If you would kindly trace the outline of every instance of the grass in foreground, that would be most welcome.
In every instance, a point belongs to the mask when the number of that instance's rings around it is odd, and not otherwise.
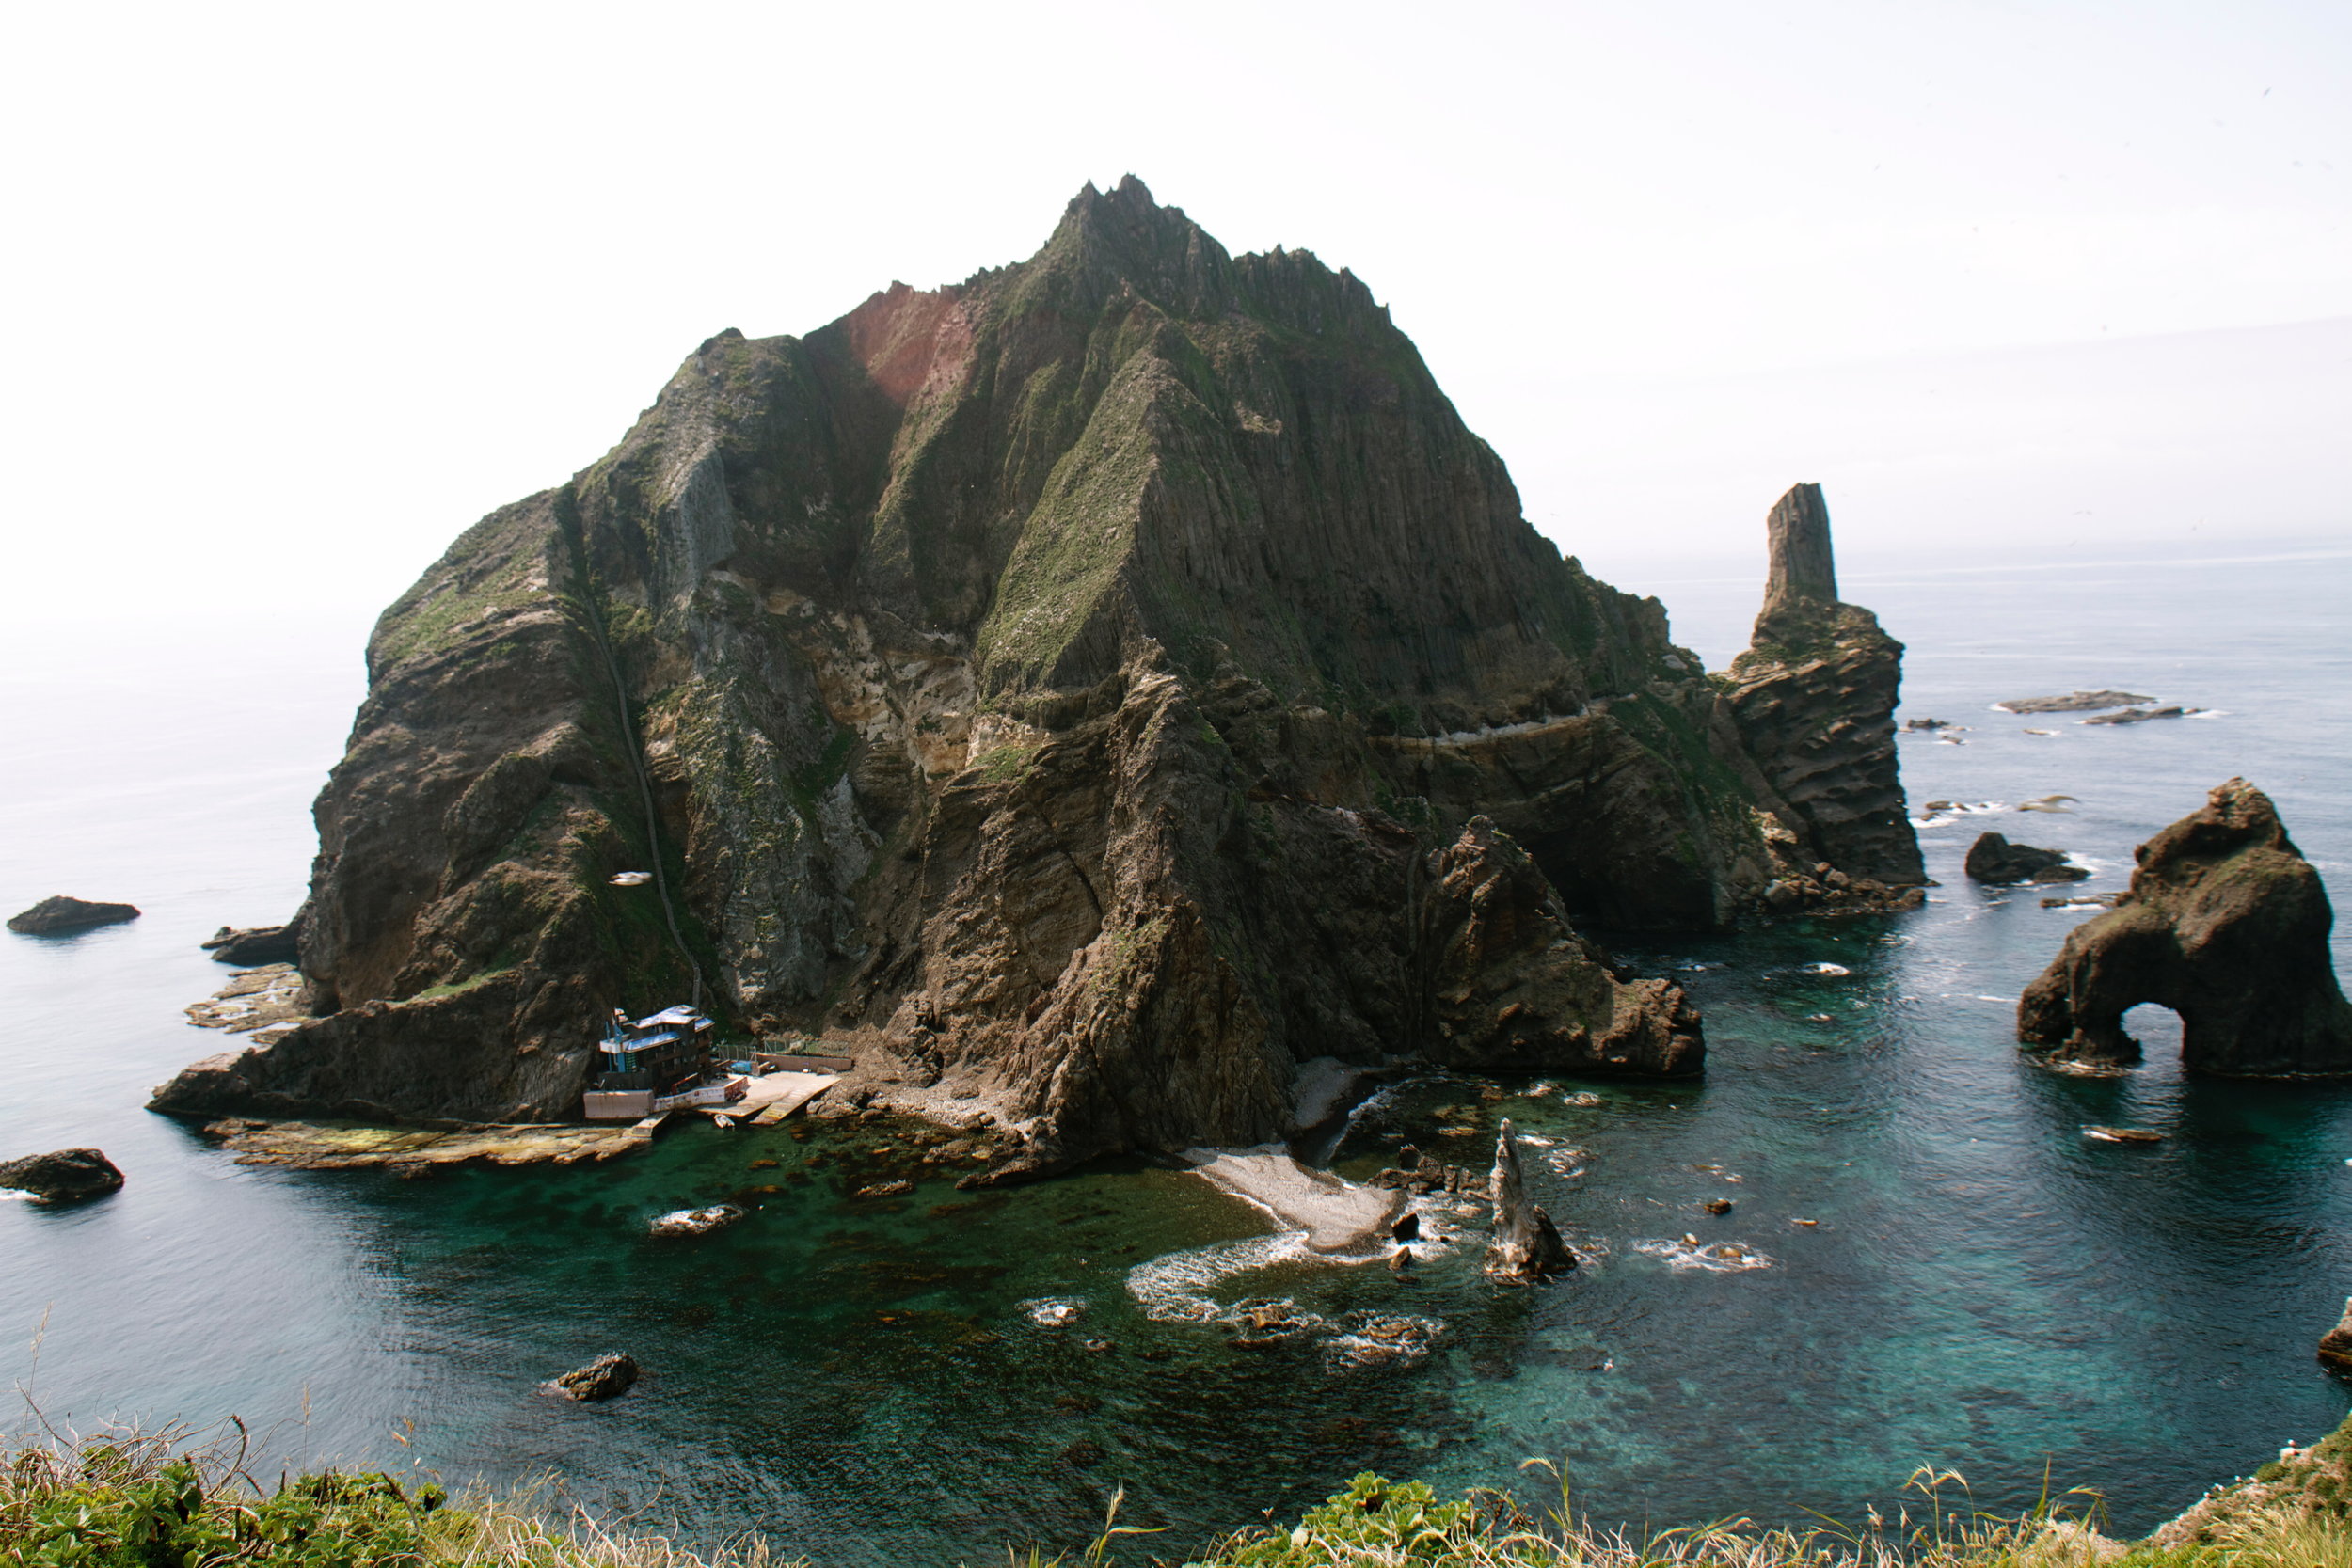
[[[701,1556],[659,1538],[612,1536],[577,1508],[558,1518],[548,1491],[449,1496],[438,1484],[378,1473],[320,1472],[264,1485],[244,1468],[241,1429],[232,1454],[225,1443],[193,1444],[185,1432],[127,1433],[16,1449],[0,1477],[0,1564],[85,1565],[88,1568],[226,1568],[256,1562],[289,1568],[803,1568],[806,1561],[756,1540]],[[1868,1531],[1763,1529],[1742,1519],[1634,1537],[1575,1522],[1565,1504],[1540,1521],[1496,1491],[1442,1500],[1424,1485],[1365,1475],[1291,1527],[1252,1527],[1217,1541],[1188,1568],[2352,1568],[2352,1531],[2338,1515],[2277,1502],[2236,1513],[2210,1544],[2166,1549],[2111,1540],[2080,1519],[2044,1509],[2012,1520],[1948,1511],[1940,1492],[1956,1477],[1921,1475],[1922,1525],[1889,1535],[1875,1518]],[[1102,1535],[1073,1563],[976,1545],[970,1562],[1023,1568],[1137,1568],[1168,1560],[1152,1550],[1155,1532],[1117,1524],[1117,1500]]]

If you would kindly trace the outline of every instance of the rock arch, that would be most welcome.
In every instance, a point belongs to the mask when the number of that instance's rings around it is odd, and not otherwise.
[[[2181,1016],[2183,1062],[2193,1070],[2234,1076],[2352,1076],[2352,1013],[2333,972],[2328,941],[2333,913],[2320,877],[2291,842],[2269,798],[2240,777],[2211,790],[2206,805],[2139,847],[2130,890],[2116,909],[2074,928],[2054,962],[2020,997],[2017,1034],[2026,1051],[2088,1065],[2137,1063],[2141,1047],[2122,1026],[2124,1013],[2143,1003],[2159,1003]]]

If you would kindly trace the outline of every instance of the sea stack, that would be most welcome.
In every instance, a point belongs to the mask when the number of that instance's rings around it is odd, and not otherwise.
[[[1767,517],[1770,562],[1765,599],[1747,649],[1730,666],[1730,706],[1740,735],[1774,791],[1795,809],[1820,861],[1847,876],[1902,889],[1925,883],[1924,866],[1899,782],[1893,717],[1899,697],[1902,645],[1881,629],[1873,613],[1838,598],[1828,511],[1820,484],[1799,483],[1779,499]]]
[[[1699,1022],[1674,986],[1618,974],[1578,929],[1719,930],[1833,856],[1750,755],[1725,697],[1669,635],[1662,606],[1602,585],[1525,522],[1515,487],[1362,281],[1299,250],[1236,256],[1135,180],[1079,193],[1034,257],[931,292],[896,284],[806,337],[711,336],[606,457],[477,523],[380,620],[350,749],[316,804],[322,844],[296,936],[312,1017],[274,1042],[159,1090],[160,1110],[529,1121],[577,1117],[603,1018],[696,997],[730,1042],[819,1036],[882,1108],[992,1118],[1008,1131],[1004,1178],[1122,1150],[1254,1146],[1298,1131],[1303,1063],[1425,1060],[1645,1074],[1697,1070]],[[1792,550],[1793,587],[1834,596]]]
[[[1501,1124],[1489,1185],[1494,1205],[1494,1227],[1487,1268],[1490,1274],[1506,1279],[1532,1280],[1576,1267],[1576,1259],[1545,1211],[1527,1197],[1513,1124],[1507,1117]]]
[[[2074,928],[2054,962],[2023,993],[2018,1009],[2018,1037],[2027,1053],[2085,1065],[2127,1065],[2141,1060],[2141,1047],[2122,1028],[2124,1012],[2146,1002],[2163,1005],[2181,1016],[2183,1061],[2190,1069],[2232,1077],[2352,1076],[2352,1011],[2333,973],[2329,941],[2333,911],[2319,875],[2295,847],[2267,796],[2240,777],[2212,789],[2205,805],[2137,847],[2131,885],[2116,908]]]

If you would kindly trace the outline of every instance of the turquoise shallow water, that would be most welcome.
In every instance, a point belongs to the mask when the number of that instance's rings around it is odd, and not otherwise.
[[[894,1170],[876,1128],[672,1132],[649,1155],[594,1170],[466,1171],[419,1182],[237,1167],[183,1127],[139,1111],[146,1087],[218,1041],[178,1018],[221,974],[192,945],[219,923],[278,919],[297,900],[310,849],[306,806],[358,694],[352,627],[12,661],[0,688],[14,736],[0,784],[18,831],[0,849],[0,904],[61,891],[143,904],[141,922],[69,940],[0,942],[0,1149],[100,1144],[131,1173],[116,1198],[68,1212],[0,1202],[0,1370],[57,1420],[244,1417],[280,1460],[365,1459],[508,1480],[552,1469],[589,1505],[708,1537],[756,1526],[829,1562],[977,1560],[1003,1542],[1077,1543],[1121,1484],[1129,1520],[1174,1527],[1155,1551],[1314,1499],[1366,1466],[1450,1484],[1513,1484],[1521,1458],[1566,1460],[1581,1506],[1610,1521],[1858,1516],[1924,1463],[1959,1468],[1991,1506],[2030,1502],[2043,1477],[2102,1487],[2122,1527],[2142,1527],[2215,1480],[2334,1423],[2352,1401],[2310,1357],[2352,1284],[2352,1091],[2183,1082],[2150,1020],[2151,1065],[2124,1079],[2071,1079],[2025,1067],[2010,1045],[2011,1000],[2080,914],[1963,882],[1958,857],[1982,827],[2074,850],[2120,886],[2134,845],[2235,771],[2268,788],[2340,898],[2352,855],[2349,558],[1853,571],[1845,587],[1911,644],[1904,709],[1968,723],[1963,744],[1903,741],[1913,800],[2082,797],[2067,816],[1993,812],[1925,832],[1936,901],[1899,920],[1789,923],[1729,938],[1623,945],[1626,958],[1688,983],[1707,1015],[1710,1074],[1698,1085],[1426,1082],[1398,1087],[1338,1146],[1340,1168],[1366,1174],[1405,1140],[1473,1162],[1499,1115],[1551,1142],[1532,1180],[1591,1260],[1550,1290],[1497,1290],[1464,1247],[1401,1287],[1384,1271],[1268,1258],[1262,1219],[1185,1176],[1136,1163],[980,1197],[933,1179],[899,1200],[854,1202],[844,1193]],[[1283,1295],[1318,1313],[1405,1312],[1443,1322],[1434,1353],[1417,1365],[1349,1369],[1314,1343],[1235,1350],[1215,1327],[1167,1319],[1177,1288],[1216,1299]],[[2111,730],[1987,713],[1997,698],[2107,683],[2221,710],[2217,717]],[[1658,578],[1681,635],[1720,664],[1755,607],[1753,583]],[[608,1348],[628,1348],[653,1370],[638,1393],[588,1409],[538,1397],[536,1382]],[[732,1196],[757,1207],[740,1226],[692,1243],[646,1238],[653,1212]],[[1770,1264],[1713,1273],[1644,1248],[1689,1233],[1743,1243]],[[2110,1120],[2166,1130],[2153,1148],[2088,1143],[2079,1129]],[[1069,1327],[1041,1327],[1025,1304],[1082,1304]]]

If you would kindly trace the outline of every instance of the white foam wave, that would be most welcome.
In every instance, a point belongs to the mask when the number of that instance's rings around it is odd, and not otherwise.
[[[1726,1242],[1693,1245],[1682,1240],[1663,1238],[1635,1241],[1632,1244],[1634,1251],[1664,1259],[1674,1271],[1742,1272],[1774,1266],[1777,1260],[1741,1243]]]
[[[1442,1319],[1359,1311],[1347,1314],[1338,1331],[1324,1341],[1327,1362],[1334,1370],[1416,1362],[1425,1357],[1445,1328]]]
[[[1062,1327],[1074,1321],[1087,1310],[1089,1304],[1083,1298],[1070,1297],[1048,1297],[1026,1300],[1017,1304],[1031,1321],[1043,1327]]]
[[[1164,1255],[1131,1267],[1127,1275],[1127,1289],[1150,1319],[1170,1322],[1208,1322],[1216,1320],[1227,1308],[1202,1293],[1232,1275],[1276,1263],[1315,1256],[1305,1245],[1307,1231],[1292,1230],[1266,1237],[1247,1238]]]
[[[1347,1314],[1336,1323],[1299,1306],[1294,1298],[1246,1298],[1227,1306],[1205,1293],[1231,1276],[1279,1262],[1312,1258],[1327,1263],[1376,1260],[1334,1259],[1307,1250],[1304,1231],[1289,1231],[1273,1236],[1238,1240],[1168,1254],[1130,1268],[1126,1287],[1148,1317],[1156,1321],[1226,1325],[1255,1344],[1306,1337],[1322,1340],[1327,1366],[1334,1371],[1419,1361],[1446,1328],[1442,1320],[1361,1311]],[[1438,1209],[1415,1203],[1413,1211],[1423,1215],[1422,1232],[1410,1245],[1423,1260],[1452,1251],[1452,1239],[1432,1223]]]

